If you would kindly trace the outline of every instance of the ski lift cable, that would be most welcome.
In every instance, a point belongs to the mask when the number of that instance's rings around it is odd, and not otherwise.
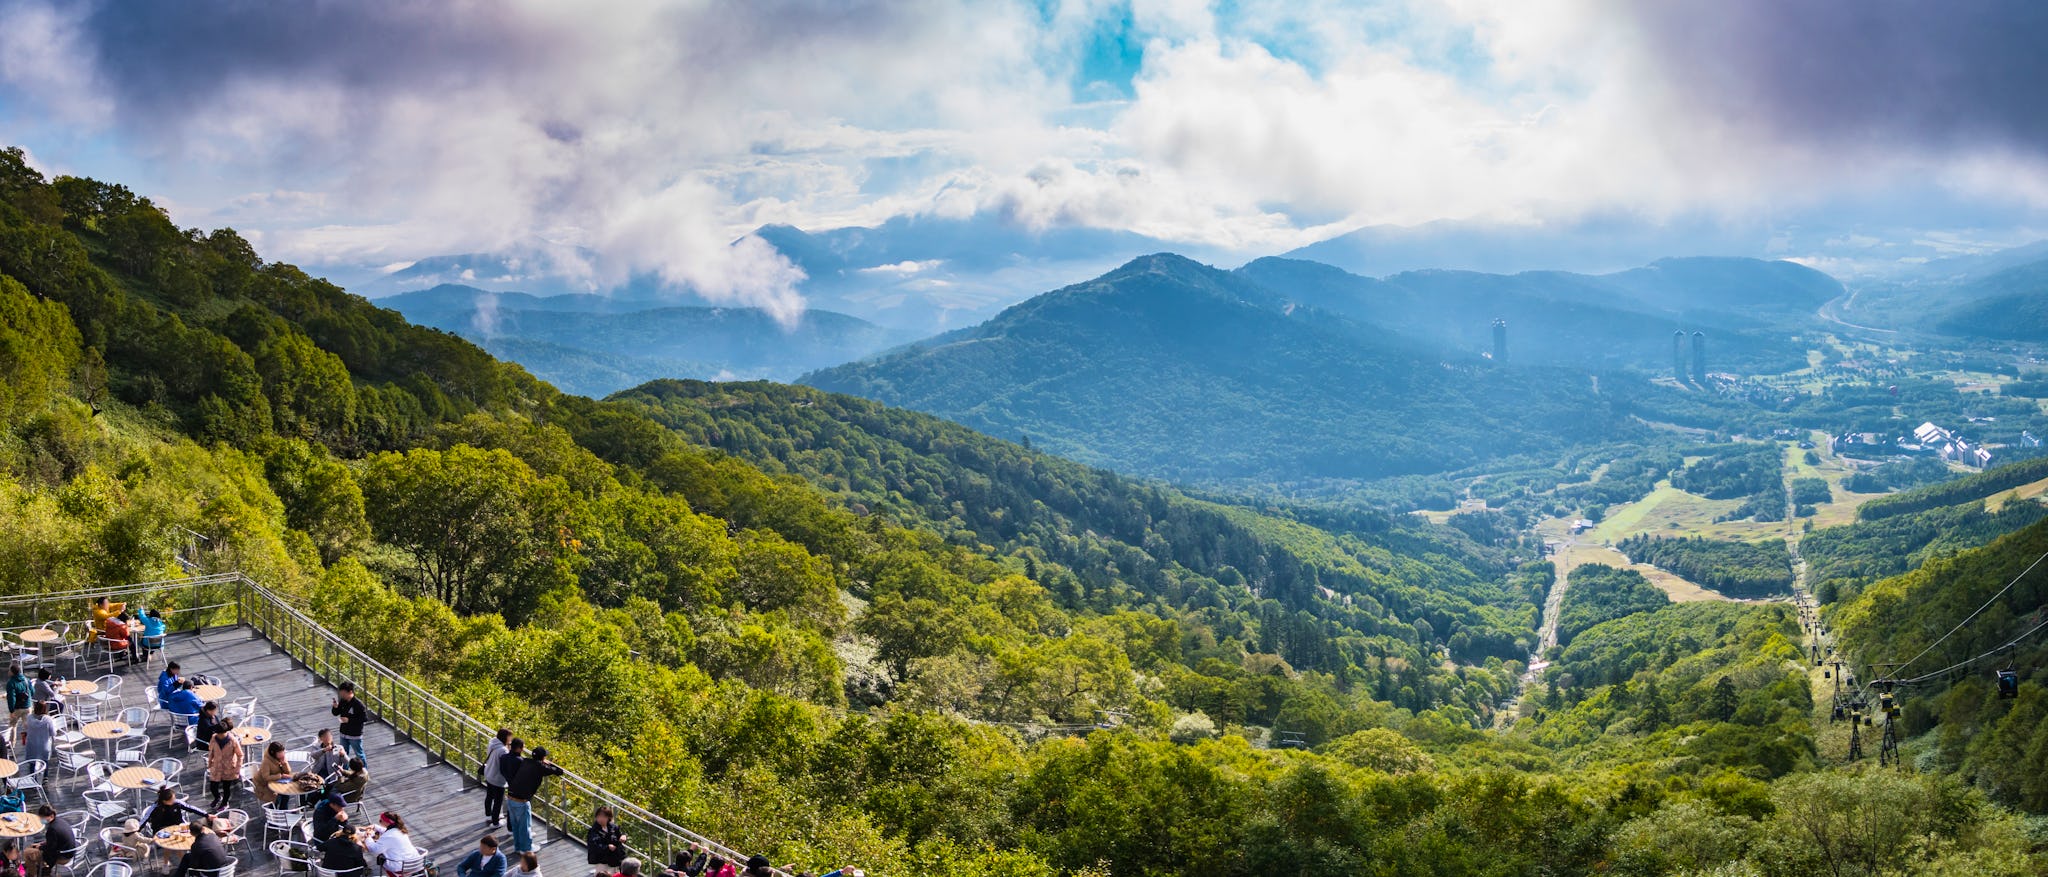
[[[2044,620],[2003,645],[1945,668],[1905,680],[1899,680],[1900,684],[1915,684],[1929,680],[1968,666],[1986,658],[1995,656],[2007,651],[2034,634],[2044,629],[2048,629],[2048,620]]]
[[[1941,637],[1892,671],[1893,676],[1901,674],[1912,665],[1955,634],[2001,598],[2036,568],[2048,559],[2048,552],[2044,552],[2024,570],[1988,600]]]

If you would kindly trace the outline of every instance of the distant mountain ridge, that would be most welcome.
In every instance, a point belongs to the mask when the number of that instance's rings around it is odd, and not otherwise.
[[[1155,476],[1198,481],[1250,477],[1360,477],[1439,470],[1494,456],[1633,431],[1636,427],[1601,401],[1586,374],[1560,370],[1494,368],[1474,356],[1444,358],[1391,331],[1297,302],[1238,273],[1220,271],[1170,253],[1142,257],[1094,280],[1049,292],[1012,307],[980,326],[876,358],[807,375],[803,383],[944,416],[996,436],[1027,436],[1044,448],[1089,463]]]
[[[599,396],[661,378],[736,379],[789,379],[807,371],[875,353],[907,340],[907,336],[847,315],[812,309],[803,313],[793,325],[784,325],[759,308],[681,306],[587,294],[540,296],[445,284],[424,290],[386,297],[377,303],[396,309],[417,323],[458,333],[497,355],[516,361],[538,376],[574,393]]]
[[[1410,271],[1378,279],[1359,276],[1329,265],[1275,257],[1255,261],[1237,272],[1293,300],[1388,328],[1433,345],[1471,353],[1491,348],[1491,319],[1507,320],[1510,356],[1524,361],[1645,369],[1662,374],[1672,363],[1671,333],[1707,331],[1714,368],[1754,372],[1803,365],[1804,347],[1789,340],[1823,303],[1841,294],[1841,284],[1823,273],[1792,263],[1733,258],[1672,258],[1604,276],[1541,270],[1510,275],[1444,270]]]

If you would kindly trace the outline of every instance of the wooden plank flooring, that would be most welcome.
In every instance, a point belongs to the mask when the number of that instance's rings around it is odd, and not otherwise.
[[[427,750],[393,735],[392,728],[373,717],[363,741],[371,780],[359,821],[389,809],[405,817],[415,842],[439,862],[444,877],[452,877],[456,862],[470,851],[487,828],[482,815],[483,791],[474,778],[445,763],[429,760]],[[336,726],[329,710],[334,691],[250,629],[238,627],[172,635],[165,651],[188,675],[196,673],[220,677],[231,700],[259,697],[256,713],[273,718],[275,739],[286,740]],[[534,836],[545,877],[587,877],[590,873],[580,841],[583,825],[571,826],[573,840],[535,818]],[[258,822],[237,851],[243,875],[272,873],[276,863],[265,851],[259,806],[246,792],[238,792],[233,806],[252,812]],[[203,804],[204,754],[166,748],[164,727],[153,724],[148,758],[181,757],[186,765],[180,781]],[[153,684],[162,662],[142,667],[122,667],[124,706],[146,706],[144,688]],[[75,809],[80,801],[83,779],[58,779],[54,767],[46,782],[59,811]],[[77,871],[82,874],[102,857],[94,824],[92,852]],[[103,663],[98,673],[81,666],[75,677],[94,679],[105,672]],[[505,850],[511,850],[509,833],[501,826],[494,830]]]

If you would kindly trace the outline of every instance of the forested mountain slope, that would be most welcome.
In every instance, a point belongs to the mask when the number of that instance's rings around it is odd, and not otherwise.
[[[1296,668],[1260,644],[1275,624],[1303,623],[1240,603],[1152,598],[1121,569],[1078,601],[1040,583],[1082,578],[1031,543],[1077,536],[1103,516],[1086,508],[1037,518],[1044,535],[968,540],[912,490],[887,514],[860,514],[847,496],[693,443],[649,416],[650,400],[599,402],[562,394],[457,337],[418,326],[287,265],[265,262],[233,231],[181,231],[156,206],[118,186],[75,178],[45,179],[11,149],[0,153],[0,426],[0,589],[19,594],[174,575],[181,544],[204,566],[241,569],[288,594],[370,654],[477,716],[548,744],[562,762],[685,825],[778,861],[854,863],[879,877],[1673,873],[1725,867],[1782,875],[1904,867],[1928,874],[1999,873],[2038,864],[2022,826],[1976,796],[1932,780],[1813,772],[1776,755],[1804,738],[1784,721],[1782,621],[1767,610],[1726,631],[1699,618],[1700,659],[1658,655],[1645,678],[1563,691],[1527,729],[1500,735],[1470,723],[1518,664],[1446,662],[1445,633],[1352,603],[1342,629],[1309,613],[1350,663],[1338,673]],[[1272,563],[1370,567],[1346,539],[1263,513],[1195,504],[1240,526]],[[1861,828],[1807,820],[1815,812],[1868,812],[1912,849],[1874,848]],[[1628,615],[1579,633],[1574,646],[1626,639]],[[1261,722],[1284,726],[1313,749],[1264,749]],[[1489,552],[1446,536],[1445,557],[1476,572]],[[884,688],[845,684],[871,653],[890,678]],[[1113,728],[1039,740],[1025,728],[1054,722]],[[1358,542],[1430,564],[1453,564],[1368,533]],[[1105,480],[1080,495],[1139,498],[1144,489]],[[884,473],[936,465],[920,453],[874,463]],[[1509,575],[1510,594],[1549,573],[1541,565]],[[1059,479],[1087,477],[1027,454]],[[1718,710],[1724,677],[1739,708]]]
[[[1295,303],[1242,277],[1166,254],[1138,259],[1100,278],[1038,296],[970,330],[868,361],[814,373],[804,383],[943,416],[993,435],[1030,438],[1037,446],[1083,462],[1182,481],[1239,478],[1365,477],[1440,470],[1493,456],[1550,449],[1630,434],[1641,428],[1611,408],[1586,375],[1547,369],[1492,368],[1477,358],[1446,359],[1394,334]]]
[[[695,442],[729,451],[771,471],[790,471],[838,495],[851,507],[937,530],[952,540],[1019,557],[1065,602],[1086,603],[1120,599],[1107,591],[1128,587],[1171,605],[1232,605],[1256,594],[1264,612],[1307,610],[1353,635],[1368,629],[1400,641],[1445,642],[1456,660],[1520,659],[1533,645],[1533,609],[1541,594],[1504,584],[1515,563],[1536,556],[1534,544],[1477,545],[1457,530],[1379,515],[1363,519],[1355,532],[1336,534],[1264,513],[1194,500],[1168,487],[1138,482],[986,436],[937,418],[852,397],[787,385],[663,381],[615,397],[645,407],[651,416]],[[1282,625],[1275,649],[1297,667],[1352,673],[1341,637]],[[1322,598],[1325,593],[1374,619],[1363,629],[1358,616]]]

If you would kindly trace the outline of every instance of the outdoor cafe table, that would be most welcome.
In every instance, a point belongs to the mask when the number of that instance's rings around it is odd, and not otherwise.
[[[16,775],[19,770],[19,766],[15,761],[7,759],[0,759],[0,779],[10,778]]]
[[[60,637],[56,631],[46,628],[34,628],[20,631],[17,635],[25,644],[36,646],[39,660],[44,656],[43,647],[51,643],[58,641]]]
[[[44,828],[43,820],[39,816],[29,813],[0,813],[0,837],[13,838],[25,838],[41,833]]]
[[[100,689],[96,681],[79,679],[81,680],[68,680],[57,688],[58,693],[67,697],[76,697],[94,694]]]
[[[109,759],[112,759],[113,741],[128,736],[131,728],[124,722],[113,720],[105,720],[85,724],[81,729],[82,733],[88,738],[107,741]]]
[[[194,686],[192,690],[195,696],[203,702],[210,701],[219,701],[226,698],[226,690],[224,686],[208,684]]]
[[[268,743],[271,738],[271,732],[265,729],[250,726],[238,725],[231,732],[238,742],[245,746],[258,746]]]
[[[318,780],[301,781],[295,777],[271,781],[268,785],[272,792],[281,796],[295,796],[309,794],[320,791],[324,784]]]
[[[194,842],[190,827],[186,825],[178,825],[158,830],[153,837],[159,847],[168,851],[185,852],[190,850]]]
[[[164,786],[166,777],[160,770],[149,766],[135,765],[115,770],[109,777],[110,782],[117,787],[138,791],[138,810],[143,805],[145,796],[140,793]]]

